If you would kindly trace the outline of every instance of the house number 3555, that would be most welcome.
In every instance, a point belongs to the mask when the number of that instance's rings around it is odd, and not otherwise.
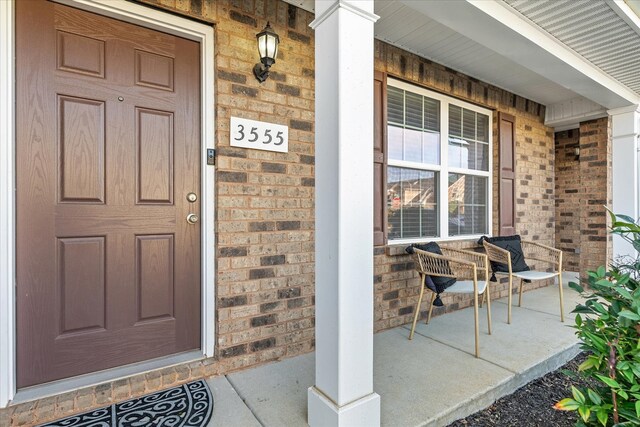
[[[247,135],[245,135],[245,127],[239,123],[237,133],[238,137],[234,139],[237,141],[241,141],[247,138]],[[264,129],[264,138],[261,142],[264,144],[268,144],[272,143],[273,139],[270,129]],[[253,126],[250,131],[251,136],[247,141],[252,143],[258,141],[259,137],[257,132],[258,128]],[[283,135],[282,137],[283,132],[279,131],[275,137],[277,142],[273,142],[273,145],[278,146],[284,143]]]
[[[230,125],[230,145],[232,146],[272,151],[283,152],[288,152],[288,127],[286,126],[252,120],[232,117]]]

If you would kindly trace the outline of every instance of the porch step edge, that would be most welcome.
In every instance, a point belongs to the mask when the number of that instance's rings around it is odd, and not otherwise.
[[[489,390],[483,390],[470,398],[460,402],[452,408],[425,422],[415,427],[444,427],[457,420],[464,418],[481,410],[485,409],[501,398],[510,394],[527,384],[547,374],[556,370],[571,360],[581,352],[580,343],[576,342],[550,357],[530,367],[522,372],[516,373],[499,383]]]

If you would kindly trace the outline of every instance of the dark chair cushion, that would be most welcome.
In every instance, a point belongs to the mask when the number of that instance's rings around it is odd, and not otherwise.
[[[456,282],[455,278],[444,277],[440,276],[427,276],[425,280],[425,285],[431,290],[437,294],[437,301],[433,304],[441,307],[442,303],[439,298],[439,294]],[[431,242],[424,244],[413,244],[405,249],[407,253],[413,254],[414,253],[413,249],[415,248],[439,255],[443,255],[439,245],[435,242]],[[448,263],[447,261],[446,266],[449,274],[452,274]]]
[[[490,243],[501,248],[509,251],[511,255],[512,272],[526,271],[530,270],[529,266],[526,264],[524,255],[521,244],[521,238],[518,234],[512,236],[508,236],[490,237],[484,236],[478,241],[481,245],[483,240],[485,240]],[[491,261],[491,266],[494,273],[499,272],[503,272],[508,273],[508,264]]]

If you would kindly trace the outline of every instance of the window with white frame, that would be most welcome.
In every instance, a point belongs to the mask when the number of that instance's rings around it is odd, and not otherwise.
[[[491,191],[491,131],[492,111],[447,96],[396,80],[389,79],[387,89],[387,191],[388,239],[395,241],[418,241],[428,239],[438,239],[474,237],[488,233],[491,219],[490,195]]]

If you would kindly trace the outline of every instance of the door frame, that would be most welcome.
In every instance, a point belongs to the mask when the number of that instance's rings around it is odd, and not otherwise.
[[[121,0],[53,0],[53,1],[80,9],[199,42],[201,47],[201,214],[202,221],[201,250],[201,350],[204,357],[213,357],[215,344],[215,229],[214,225],[215,187],[215,168],[207,165],[206,148],[214,148],[215,133],[214,64],[214,31],[213,27],[148,7]],[[16,284],[15,255],[16,240],[15,229],[15,56],[15,0],[0,1],[0,408],[6,407],[16,394],[16,329],[15,310],[16,306],[15,289]]]

